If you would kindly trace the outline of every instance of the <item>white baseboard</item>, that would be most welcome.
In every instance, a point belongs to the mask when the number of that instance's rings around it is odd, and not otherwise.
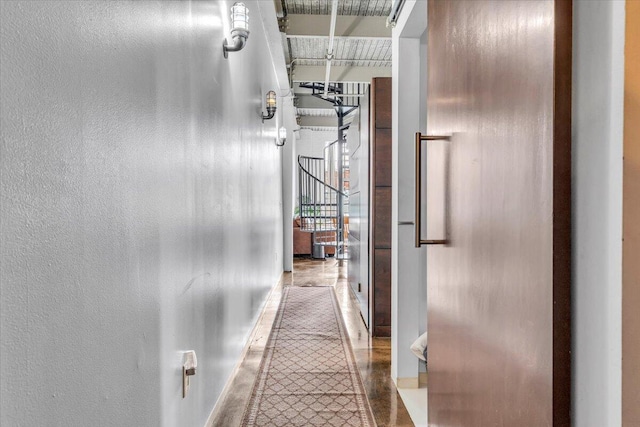
[[[397,388],[411,389],[415,389],[419,388],[419,377],[407,377],[403,378],[396,378],[395,380]]]

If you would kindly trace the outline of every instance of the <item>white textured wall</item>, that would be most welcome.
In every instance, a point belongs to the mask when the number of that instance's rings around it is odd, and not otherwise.
[[[295,119],[295,108],[293,105],[292,97],[287,97],[284,103],[284,110],[283,125],[287,129],[285,145],[280,149],[282,154],[282,164],[283,206],[284,258],[283,267],[285,271],[291,272],[293,269],[293,232],[292,221],[294,214],[296,200],[295,187],[297,176],[296,135],[294,131],[297,127]]]
[[[622,197],[622,138],[624,67],[624,1],[596,0],[574,0],[573,117],[573,363],[573,422],[575,426],[586,427],[621,426],[621,339]]]
[[[315,131],[307,129],[302,129],[298,132],[298,138],[296,142],[296,147],[297,155],[300,155],[314,157],[324,157],[324,149],[328,143],[330,143],[338,139],[337,127],[335,131]]]
[[[281,156],[273,143],[275,120],[262,124],[259,115],[266,91],[276,88],[275,69],[263,34],[270,23],[261,23],[261,8],[275,18],[272,2],[245,1],[251,10],[252,33],[246,49],[223,60],[221,43],[229,28],[229,1],[58,1],[1,2],[0,21],[1,146],[0,159],[1,205],[1,336],[0,425],[5,426],[203,426],[235,364],[266,295],[281,275],[283,239]],[[181,350],[196,349],[199,364],[189,397],[181,398]]]

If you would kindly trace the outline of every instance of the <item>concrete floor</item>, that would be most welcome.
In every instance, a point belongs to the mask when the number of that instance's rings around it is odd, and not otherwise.
[[[360,316],[358,303],[349,288],[346,275],[346,263],[341,267],[336,260],[329,258],[325,261],[319,260],[295,259],[293,273],[285,273],[280,284],[275,287],[267,302],[264,313],[259,321],[246,354],[221,401],[214,411],[211,425],[224,427],[239,426],[251,393],[254,381],[279,303],[283,286],[333,286],[336,292],[363,382],[378,426],[415,426],[390,376],[390,338],[371,338]]]

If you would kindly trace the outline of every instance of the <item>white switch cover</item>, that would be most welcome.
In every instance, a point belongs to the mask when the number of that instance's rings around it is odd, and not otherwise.
[[[187,396],[190,384],[190,377],[194,375],[196,371],[197,365],[197,360],[196,356],[195,351],[191,350],[183,353],[182,379],[183,381],[183,399]],[[190,375],[188,375],[188,370],[190,371]]]
[[[190,383],[190,378],[186,373],[186,368],[184,365],[182,368],[183,390],[183,392],[182,397],[185,398],[188,392]]]

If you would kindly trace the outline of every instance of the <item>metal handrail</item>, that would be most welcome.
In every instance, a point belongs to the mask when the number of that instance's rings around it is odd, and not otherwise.
[[[316,181],[321,184],[338,193],[348,198],[348,194],[345,193],[321,180],[315,176],[304,167],[300,161],[302,157],[303,158],[314,160],[325,160],[322,158],[316,157],[312,157],[299,155],[298,158],[298,164],[301,170],[302,170]]]

